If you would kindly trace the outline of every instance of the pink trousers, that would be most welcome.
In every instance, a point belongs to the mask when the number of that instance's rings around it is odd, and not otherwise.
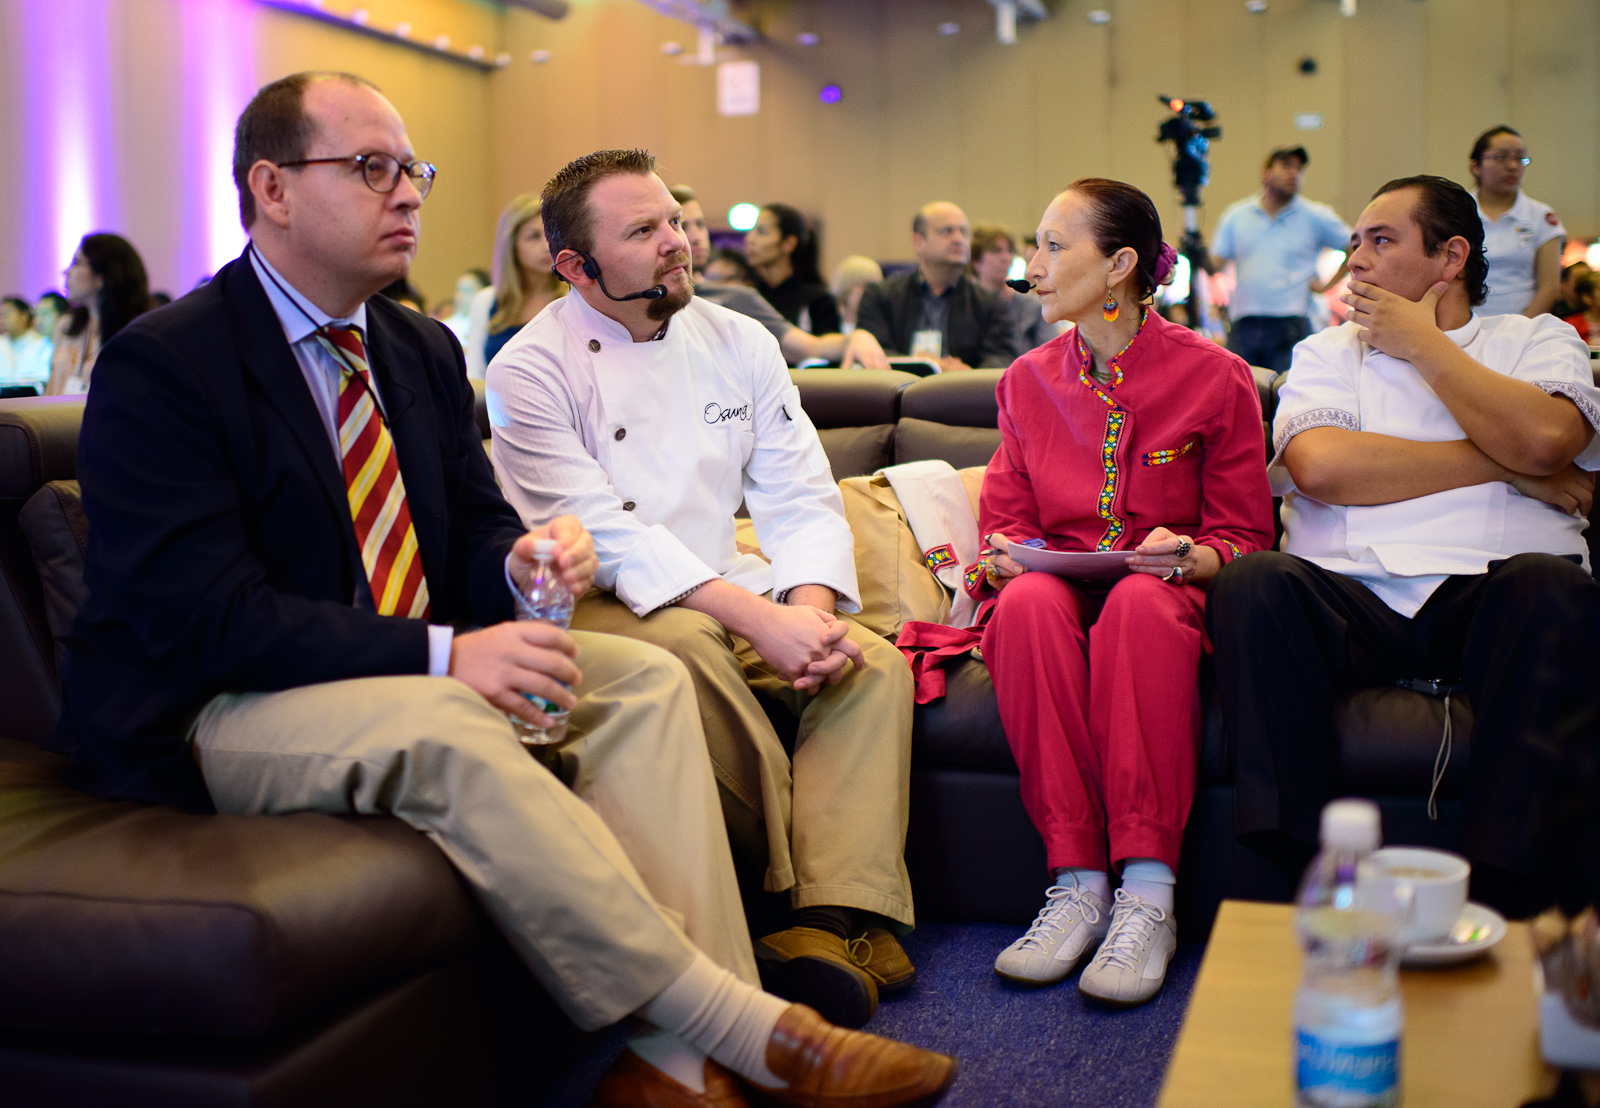
[[[1202,652],[1210,648],[1204,630],[1205,592],[1194,586],[1176,586],[1139,572],[1118,581],[1105,596],[1093,597],[1056,576],[1032,571],[1012,580],[1000,594],[984,633],[982,651],[996,691],[1002,722],[1021,775],[1023,803],[1045,843],[1049,867],[1105,868],[1130,858],[1156,858],[1176,870],[1182,835],[1193,797],[1201,727],[1197,671]]]

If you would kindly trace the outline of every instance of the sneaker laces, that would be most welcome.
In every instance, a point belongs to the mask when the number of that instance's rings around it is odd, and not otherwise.
[[[1098,923],[1101,917],[1099,911],[1095,906],[1084,899],[1085,889],[1075,885],[1069,886],[1053,885],[1046,891],[1047,903],[1039,912],[1018,944],[1017,949],[1025,949],[1031,946],[1042,950],[1047,948],[1045,939],[1052,932],[1064,934],[1069,930],[1062,919],[1068,910],[1076,909],[1081,920],[1092,925]]]
[[[1119,888],[1115,891],[1111,927],[1096,957],[1103,965],[1132,971],[1137,968],[1138,956],[1153,937],[1156,924],[1166,920],[1168,914],[1158,907]]]

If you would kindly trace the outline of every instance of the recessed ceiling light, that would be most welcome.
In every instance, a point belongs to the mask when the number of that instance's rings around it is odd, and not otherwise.
[[[819,92],[819,98],[822,103],[827,104],[837,104],[842,98],[842,91],[839,86],[832,84],[828,84],[823,86]]]
[[[960,30],[960,25],[955,22],[946,22],[938,25],[937,30],[941,35],[952,36],[959,34]]]

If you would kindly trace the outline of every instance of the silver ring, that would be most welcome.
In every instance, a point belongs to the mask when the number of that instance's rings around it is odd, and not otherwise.
[[[1192,552],[1193,546],[1192,541],[1186,537],[1181,537],[1174,552],[1176,557],[1181,558],[1187,557]]]
[[[1184,583],[1183,571],[1181,567],[1175,566],[1169,574],[1162,578],[1163,581],[1170,582],[1181,587]]]

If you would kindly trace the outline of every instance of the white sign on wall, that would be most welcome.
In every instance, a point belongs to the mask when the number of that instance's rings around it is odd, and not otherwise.
[[[755,61],[731,61],[718,64],[717,83],[718,114],[725,116],[741,116],[758,114],[759,109],[760,91],[759,64]]]
[[[1317,130],[1323,127],[1323,116],[1318,113],[1297,113],[1294,117],[1294,122],[1297,129],[1304,130]]]

